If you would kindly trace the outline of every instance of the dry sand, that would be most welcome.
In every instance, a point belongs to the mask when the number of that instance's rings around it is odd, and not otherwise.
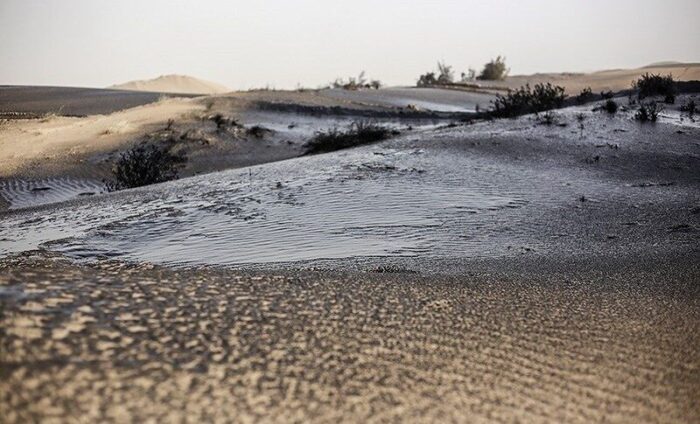
[[[590,73],[548,73],[529,75],[517,75],[509,77],[504,82],[494,82],[493,85],[517,88],[528,83],[531,85],[548,82],[565,87],[567,94],[576,95],[589,86],[594,93],[611,90],[615,92],[630,89],[633,81],[637,80],[642,75],[646,73],[667,75],[671,73],[676,81],[700,81],[700,64],[676,64],[674,65],[666,65],[652,66],[636,69],[607,70]]]
[[[164,75],[153,79],[132,81],[111,86],[111,89],[167,93],[190,94],[223,94],[232,90],[222,85],[188,76],[182,75]]]
[[[473,266],[470,275],[453,278],[404,274],[243,273],[208,269],[180,271],[107,262],[91,266],[75,266],[59,260],[24,258],[0,261],[0,327],[0,410],[6,423],[43,421],[190,422],[696,422],[700,421],[700,300],[698,263],[690,258],[660,258],[655,260],[558,262],[553,269],[538,261],[512,267],[503,261]]]

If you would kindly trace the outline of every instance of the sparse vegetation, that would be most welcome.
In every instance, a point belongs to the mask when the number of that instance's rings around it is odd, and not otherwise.
[[[350,77],[346,80],[339,78],[334,81],[331,85],[333,88],[337,88],[354,91],[362,89],[377,89],[381,88],[382,84],[379,80],[367,80],[365,71],[363,71],[356,77]]]
[[[637,91],[637,95],[640,100],[650,97],[659,96],[663,96],[665,103],[671,104],[675,103],[676,90],[674,81],[672,75],[663,76],[659,74],[652,74],[646,73],[633,83],[633,89]]]
[[[493,109],[489,112],[491,116],[499,118],[508,117],[514,117],[525,114],[541,112],[561,107],[566,97],[564,88],[560,86],[554,86],[550,83],[545,84],[536,84],[533,90],[528,84],[516,90],[511,91],[506,95],[498,95],[493,102]]]
[[[576,96],[576,102],[579,104],[583,104],[593,99],[594,96],[590,87],[588,87],[584,89]]]
[[[216,114],[207,118],[217,125],[217,130],[221,130],[225,129],[229,127],[239,127],[240,125],[234,118],[228,117],[221,114]]]
[[[129,150],[122,153],[114,165],[112,170],[114,177],[114,181],[107,182],[108,190],[112,191],[148,185],[172,180],[177,178],[178,173],[177,167],[186,160],[182,157],[171,154],[166,148],[158,146],[154,144],[140,144]]]
[[[685,104],[681,105],[680,110],[682,112],[687,113],[692,119],[697,112],[697,107],[695,102],[693,99],[689,99]]]
[[[336,127],[323,131],[317,132],[313,139],[308,142],[305,147],[307,148],[306,154],[315,154],[329,152],[372,143],[387,139],[392,135],[397,134],[397,132],[369,121],[358,121],[352,123],[348,129],[341,129]]]
[[[551,126],[556,124],[559,125],[559,116],[555,113],[551,111],[547,111],[546,113],[540,114],[537,115],[537,123],[541,125]]]
[[[609,114],[616,114],[619,108],[618,104],[613,100],[611,99],[607,99],[603,104],[599,106],[594,109],[596,111],[603,111],[608,113]]]
[[[604,100],[613,99],[614,95],[614,93],[610,90],[606,92],[605,91],[601,91],[600,95]]]
[[[505,57],[498,56],[496,59],[490,61],[489,63],[485,64],[484,68],[480,74],[477,78],[480,80],[504,80],[507,76],[510,71],[507,67],[505,61]]]
[[[641,103],[640,107],[634,116],[634,119],[642,123],[647,122],[656,122],[659,114],[663,109],[656,101]]]
[[[437,66],[438,70],[437,74],[434,72],[429,72],[420,76],[417,82],[417,87],[427,87],[437,85],[443,85],[452,84],[454,81],[454,74],[451,66],[448,65],[443,62],[438,62]]]

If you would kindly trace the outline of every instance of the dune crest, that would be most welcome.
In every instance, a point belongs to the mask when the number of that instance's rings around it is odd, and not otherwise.
[[[228,88],[219,84],[184,75],[176,75],[165,75],[149,80],[137,80],[111,86],[112,89],[139,91],[192,94],[219,94],[232,91]]]

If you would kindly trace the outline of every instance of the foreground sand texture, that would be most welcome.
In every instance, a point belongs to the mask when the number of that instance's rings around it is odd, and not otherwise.
[[[446,421],[495,422],[695,422],[700,421],[700,350],[700,274],[697,262],[666,260],[641,263],[610,262],[562,263],[552,270],[536,262],[512,272],[503,264],[475,265],[470,277],[423,277],[407,274],[388,275],[320,273],[252,274],[210,270],[172,271],[151,266],[125,266],[113,263],[81,267],[39,257],[4,261],[0,289],[4,305],[0,317],[4,334],[0,341],[0,406],[5,422],[56,420],[139,422],[147,421],[326,422]]]

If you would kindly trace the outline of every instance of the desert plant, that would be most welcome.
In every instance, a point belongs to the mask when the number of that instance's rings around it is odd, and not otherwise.
[[[476,78],[476,70],[469,68],[467,72],[466,73],[462,72],[461,75],[461,81],[459,82],[466,83],[471,82],[475,80]]]
[[[437,84],[437,79],[434,72],[429,72],[420,76],[417,82],[417,86],[420,87],[428,87]]]
[[[610,99],[608,99],[603,104],[593,110],[606,112],[609,114],[615,114],[618,110],[619,106],[618,105],[614,100]]]
[[[397,133],[387,128],[368,121],[355,121],[346,129],[341,129],[337,127],[332,128],[325,131],[320,131],[315,134],[314,138],[305,144],[306,150],[305,154],[313,154],[329,152],[366,144],[370,144],[376,142],[386,139],[391,135]]]
[[[634,116],[634,119],[642,123],[647,122],[656,122],[658,118],[659,113],[664,109],[656,103],[658,102],[653,101],[651,102],[647,102],[640,104],[640,107]]]
[[[437,84],[449,84],[453,83],[454,79],[454,74],[451,66],[448,65],[443,62],[438,62],[437,67],[438,67],[438,71]]]
[[[364,70],[356,77],[349,77],[347,81],[341,78],[336,79],[331,85],[334,88],[338,88],[346,90],[350,90],[371,89],[377,89],[381,87],[381,82],[378,80],[372,80],[367,83],[366,74]]]
[[[614,93],[612,91],[608,90],[607,92],[605,91],[601,91],[600,95],[604,100],[611,99],[614,97]]]
[[[541,112],[561,107],[566,97],[564,88],[560,86],[554,86],[550,83],[544,84],[536,84],[532,90],[528,84],[516,90],[511,91],[506,95],[497,95],[496,100],[492,101],[493,106],[490,115],[497,118],[504,117],[513,117],[525,114]]]
[[[589,101],[594,97],[592,91],[591,87],[587,87],[582,90],[576,97],[576,103],[581,104],[585,103]]]
[[[153,144],[140,144],[122,153],[114,165],[112,169],[114,180],[107,183],[108,190],[112,191],[117,190],[148,185],[176,179],[178,174],[177,170],[178,165],[186,160],[182,157],[171,154],[167,149]]]
[[[645,73],[636,81],[632,83],[633,89],[637,91],[637,95],[640,100],[648,97],[659,96],[664,96],[664,102],[671,104],[675,103],[675,97],[676,93],[675,84],[672,75],[663,76],[659,74],[653,74]]]
[[[685,104],[681,105],[680,110],[681,112],[685,112],[686,113],[692,118],[697,112],[697,107],[695,102],[693,99],[689,99]]]
[[[504,80],[507,76],[510,71],[507,67],[505,61],[505,57],[498,56],[497,58],[484,65],[484,68],[480,74],[477,78],[480,80]]]
[[[537,123],[541,125],[543,125],[550,126],[555,124],[559,124],[559,116],[553,112],[552,111],[548,111],[540,115],[539,113],[537,116]]]

